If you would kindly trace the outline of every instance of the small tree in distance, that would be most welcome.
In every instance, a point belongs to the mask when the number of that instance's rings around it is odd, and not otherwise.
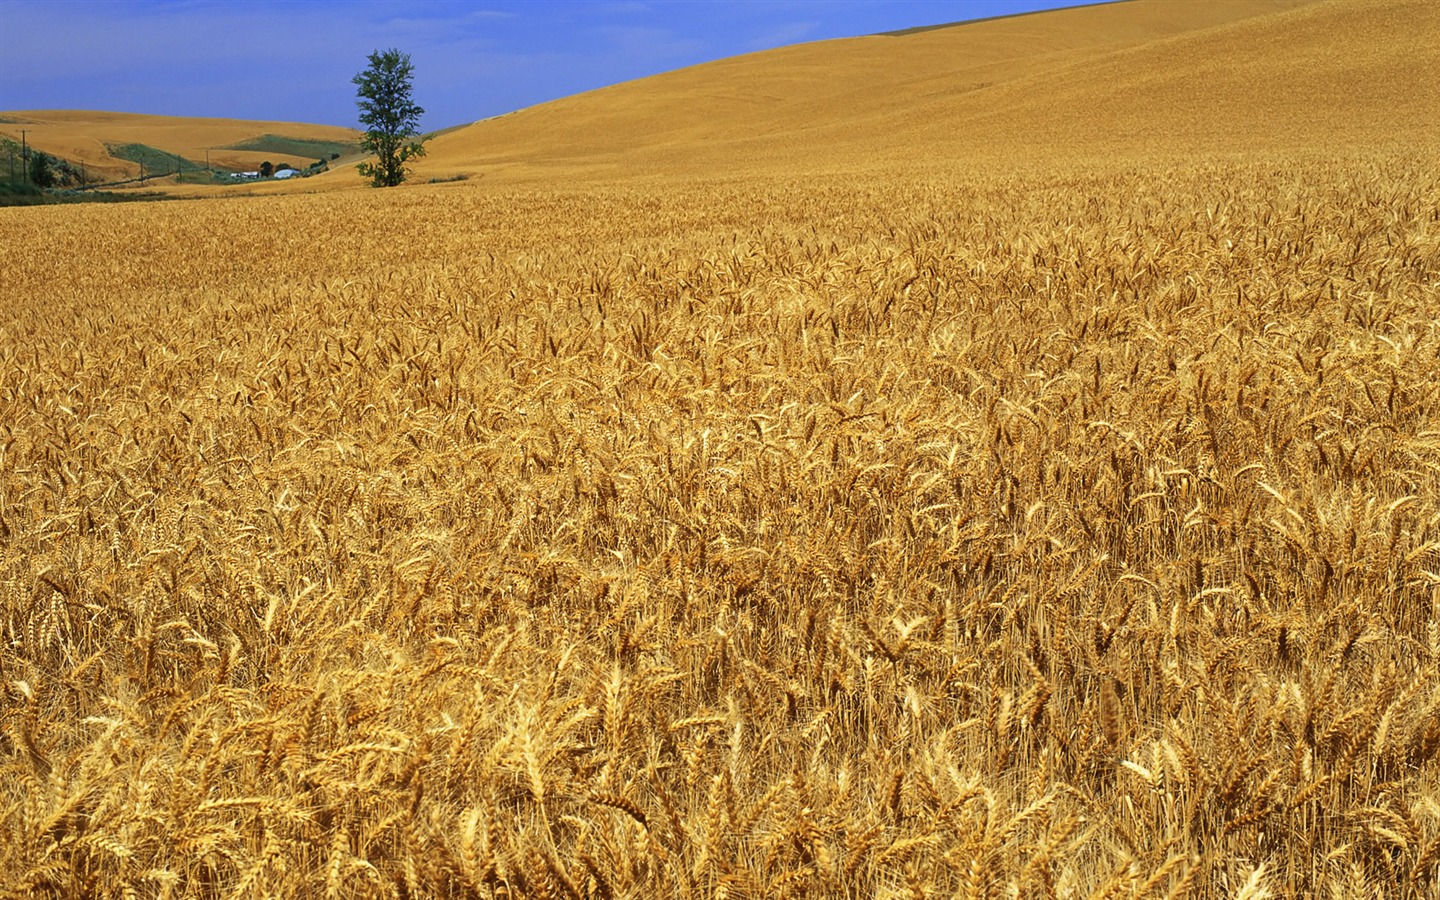
[[[52,165],[54,161],[49,155],[42,152],[32,150],[30,156],[30,166],[29,177],[31,182],[38,187],[46,189],[54,187],[57,180]]]
[[[366,131],[360,145],[363,152],[375,155],[376,161],[360,163],[360,175],[370,179],[373,187],[395,186],[404,182],[407,173],[406,160],[425,155],[423,140],[417,140],[419,120],[425,110],[412,100],[413,67],[409,55],[394,49],[370,53],[368,68],[352,79],[358,88],[359,119]]]

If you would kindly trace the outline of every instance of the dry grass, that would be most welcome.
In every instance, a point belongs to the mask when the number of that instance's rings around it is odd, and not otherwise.
[[[1425,159],[1383,162],[1274,163],[1068,176],[905,178],[490,194],[471,188],[142,206],[0,210],[0,488],[0,893],[17,897],[574,897],[1433,896],[1439,855],[1440,637],[1433,616],[1440,574],[1440,332],[1440,182]],[[291,234],[327,236],[299,252]]]

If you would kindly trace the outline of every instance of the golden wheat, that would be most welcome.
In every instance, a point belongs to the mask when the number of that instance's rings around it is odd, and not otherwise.
[[[1392,159],[1041,175],[691,183],[658,198],[641,190],[415,192],[176,204],[0,210],[0,283],[0,744],[0,891],[12,896],[652,897],[657,896],[1430,896],[1440,855],[1435,756],[1440,749],[1440,441],[1432,418],[1440,400],[1440,181],[1420,160]]]

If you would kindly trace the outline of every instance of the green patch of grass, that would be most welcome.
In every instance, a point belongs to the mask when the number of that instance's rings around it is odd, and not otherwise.
[[[176,199],[169,195],[155,191],[129,192],[65,190],[42,190],[29,184],[12,184],[0,182],[0,207],[30,206],[75,203],[107,203],[152,201]]]
[[[258,137],[228,145],[225,149],[272,153],[279,157],[296,157],[306,160],[329,159],[333,153],[343,155],[358,151],[358,144],[354,142],[346,142],[296,138],[266,133]]]
[[[39,205],[49,202],[44,192],[33,184],[0,182],[0,207],[13,206]]]
[[[135,143],[125,144],[115,144],[107,143],[106,147],[111,156],[140,164],[148,174],[155,175],[173,173],[179,170],[192,170],[198,173],[206,167],[202,164],[147,145]]]
[[[157,176],[174,174],[178,169],[182,174],[182,180],[186,183],[228,183],[227,172],[206,167],[202,162],[179,156],[148,145],[135,143],[125,144],[106,143],[106,147],[111,156],[142,165],[146,175]]]

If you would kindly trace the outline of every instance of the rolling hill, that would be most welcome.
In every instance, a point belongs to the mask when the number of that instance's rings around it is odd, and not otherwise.
[[[207,158],[215,169],[235,171],[256,169],[262,161],[287,161],[299,167],[336,152],[349,152],[358,137],[358,131],[332,126],[209,118],[191,118],[94,111],[0,111],[0,136],[19,142],[23,128],[30,146],[73,163],[83,163],[92,175],[108,180],[135,176],[141,163],[151,172],[173,165],[176,154],[184,160],[184,167],[201,166]]]
[[[1186,0],[1131,1],[885,35],[811,43],[719,61],[598,90],[474,124],[435,140],[419,171],[432,176],[459,171],[505,178],[681,176],[947,166],[965,163],[1187,156],[1197,151],[1239,155],[1268,150],[1433,144],[1440,132],[1440,7],[1422,0]]]

